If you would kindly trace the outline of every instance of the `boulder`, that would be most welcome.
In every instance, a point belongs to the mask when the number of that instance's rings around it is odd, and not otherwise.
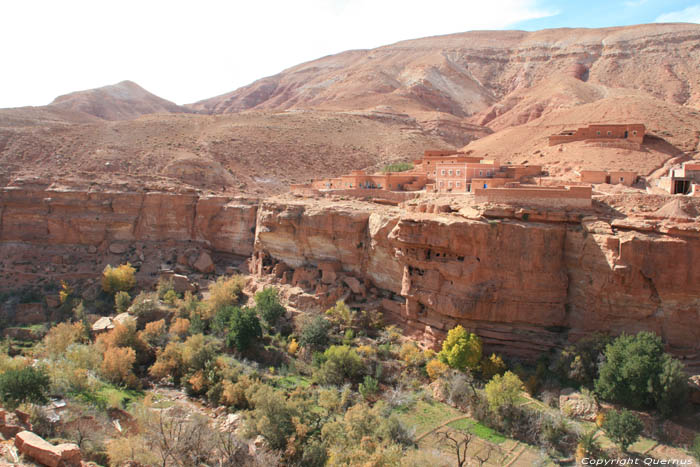
[[[127,252],[130,246],[126,243],[113,243],[109,245],[109,251],[114,254],[123,254]]]
[[[45,298],[46,305],[50,308],[56,308],[60,306],[61,305],[60,296],[56,294],[51,294],[53,295],[47,295]]]
[[[203,251],[196,260],[193,265],[194,269],[202,273],[211,273],[215,271],[215,266],[211,257],[208,253]]]
[[[19,452],[47,467],[79,467],[81,464],[81,455],[79,447],[75,444],[71,443],[60,444],[55,446],[49,443],[34,433],[27,431],[22,431],[15,436],[15,445]]]
[[[96,321],[91,328],[94,333],[102,333],[114,328],[113,321],[111,317],[102,317]]]
[[[194,292],[196,289],[195,285],[190,282],[188,277],[181,274],[168,273],[166,274],[162,274],[161,277],[172,280],[173,287],[175,291],[182,294],[186,292]]]
[[[343,277],[343,282],[351,289],[354,294],[365,295],[365,288],[358,279],[350,276]]]
[[[220,427],[222,431],[235,431],[240,425],[243,419],[241,413],[235,413],[233,414],[228,414],[223,420]]]
[[[599,411],[599,406],[596,400],[591,396],[585,396],[571,388],[566,388],[561,391],[559,398],[559,405],[561,413],[565,416],[570,417],[577,418],[588,421],[595,421],[597,415]]]

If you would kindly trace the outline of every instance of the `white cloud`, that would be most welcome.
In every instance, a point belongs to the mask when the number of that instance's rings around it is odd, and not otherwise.
[[[655,22],[662,23],[680,22],[693,23],[700,23],[700,4],[688,7],[682,10],[666,13],[661,15],[656,18]]]
[[[223,93],[302,62],[350,49],[371,48],[406,39],[478,29],[502,29],[517,22],[554,14],[537,8],[537,0],[435,0],[428,2],[413,0],[202,0],[195,2],[180,0],[125,0],[117,1],[73,0],[24,0],[0,2],[0,41],[3,45],[2,72],[0,76],[0,107],[46,104],[60,94],[114,83],[126,79],[132,80],[154,93],[178,103],[186,103]]]

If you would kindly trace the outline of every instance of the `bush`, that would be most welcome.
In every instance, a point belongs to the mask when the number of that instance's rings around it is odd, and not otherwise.
[[[434,381],[444,374],[450,368],[446,364],[437,359],[432,359],[434,360],[429,361],[426,366],[426,370],[431,380]]]
[[[267,287],[263,291],[256,293],[254,298],[256,305],[256,309],[267,329],[271,329],[275,328],[279,320],[286,312],[285,308],[280,304],[277,290],[272,287]]]
[[[106,266],[103,272],[102,283],[102,287],[105,292],[112,294],[121,291],[127,291],[132,289],[135,285],[135,270],[128,262],[115,268],[110,265]]]
[[[472,369],[476,369],[481,361],[482,355],[482,346],[481,339],[473,333],[468,333],[460,324],[458,326],[449,331],[447,337],[443,343],[442,350],[438,353],[438,357],[442,362],[447,364],[451,367],[461,370]]]
[[[133,367],[136,360],[136,355],[133,349],[129,347],[111,347],[104,352],[101,374],[109,381],[118,384],[122,384],[128,387],[136,387],[138,382],[133,372]]]
[[[11,369],[6,371],[0,375],[0,397],[5,407],[11,410],[15,408],[21,403],[25,402],[38,403],[44,403],[48,400],[46,396],[50,381],[48,376],[45,370],[27,366],[21,369]]]
[[[327,319],[320,315],[317,315],[311,319],[308,319],[302,324],[299,341],[302,346],[314,349],[323,349],[328,344],[329,338],[328,334],[330,330],[331,324]]]
[[[401,172],[410,170],[414,168],[413,164],[409,162],[398,162],[392,163],[387,165],[382,168],[382,173],[393,172]]]
[[[82,323],[69,323],[66,322],[58,324],[50,329],[42,341],[43,352],[41,353],[50,358],[61,358],[71,344],[75,343],[81,340],[83,336],[83,327]]]
[[[613,340],[608,336],[601,334],[595,334],[592,336],[581,340],[572,345],[566,346],[557,356],[552,366],[554,371],[562,382],[566,384],[583,385],[591,385],[598,377],[598,369],[604,358],[605,347]]]
[[[117,313],[122,313],[126,311],[129,307],[131,303],[131,298],[128,292],[124,291],[120,291],[115,294],[115,309]]]
[[[355,350],[348,346],[332,346],[324,352],[323,356],[324,360],[319,369],[315,372],[314,377],[320,384],[339,385],[348,380],[355,380],[360,374],[364,366],[362,359]]]
[[[338,300],[336,304],[325,312],[331,322],[341,329],[352,327],[357,314],[356,311],[352,310],[345,304],[343,300]]]
[[[496,374],[503,374],[507,369],[507,367],[500,355],[491,354],[490,358],[484,358],[481,363],[482,375],[485,380],[489,380],[493,378]]]
[[[406,363],[411,366],[419,367],[425,363],[424,354],[414,342],[410,341],[404,343],[399,350],[399,357]]]
[[[161,347],[165,345],[168,339],[165,320],[163,319],[157,321],[153,321],[146,324],[144,330],[140,333],[140,337],[149,345],[153,347]]]
[[[700,434],[696,435],[692,446],[690,450],[692,455],[698,460],[700,461]]]
[[[233,347],[242,352],[246,350],[254,339],[262,337],[262,332],[259,320],[257,315],[253,309],[247,308],[242,309],[238,308],[234,308],[229,323],[229,332],[226,339],[228,347]]]
[[[299,347],[299,344],[296,339],[292,339],[287,348],[288,353],[292,355],[296,355],[297,352]]]
[[[523,388],[523,384],[517,375],[507,370],[503,375],[496,375],[486,384],[485,389],[486,396],[490,409],[495,412],[503,408],[508,408],[513,407],[516,402],[519,395]]]
[[[358,390],[365,400],[370,397],[375,395],[379,390],[379,385],[378,380],[368,375],[366,375],[362,383],[359,384]]]
[[[209,291],[210,295],[206,302],[207,306],[207,313],[202,318],[209,320],[219,311],[224,307],[236,304],[239,300],[241,292],[245,286],[246,281],[244,277],[239,275],[228,277],[219,277],[216,282],[209,287]]]
[[[190,327],[190,320],[186,318],[176,318],[173,322],[170,327],[170,332],[178,337],[178,338],[183,339],[188,335]]]
[[[656,406],[666,415],[672,413],[674,409],[684,405],[687,393],[687,383],[682,371],[682,364],[663,352],[663,343],[660,337],[650,332],[641,332],[634,336],[623,334],[606,347],[605,354],[606,360],[600,370],[600,375],[595,385],[596,391],[604,399],[625,404],[633,408],[648,408]]]
[[[622,451],[626,451],[628,447],[638,439],[644,427],[643,422],[632,412],[624,409],[620,411],[612,411],[607,413],[602,427],[610,439],[621,447]]]

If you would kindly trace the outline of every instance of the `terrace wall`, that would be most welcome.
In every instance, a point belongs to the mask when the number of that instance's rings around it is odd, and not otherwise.
[[[487,202],[492,203],[507,204],[530,205],[559,208],[563,207],[578,208],[590,208],[592,191],[591,186],[553,187],[534,187],[500,188],[487,188],[489,189],[477,188],[474,189],[476,203],[483,203]]]

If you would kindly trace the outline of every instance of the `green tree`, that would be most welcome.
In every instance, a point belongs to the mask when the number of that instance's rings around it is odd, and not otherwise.
[[[253,340],[262,338],[262,331],[259,319],[254,309],[246,308],[241,309],[239,308],[234,308],[229,323],[229,332],[226,339],[228,347],[234,347],[240,351],[246,350]]]
[[[696,459],[700,461],[700,434],[699,434],[695,436],[695,438],[693,444],[690,449],[692,454]]]
[[[0,375],[0,398],[7,409],[15,409],[21,402],[44,403],[47,401],[46,392],[48,390],[50,379],[48,375],[43,369],[39,369],[32,367],[26,367],[21,369],[11,369],[6,371]]]
[[[605,353],[606,361],[601,367],[599,376],[595,384],[596,391],[604,399],[625,404],[633,408],[647,408],[656,406],[665,414],[670,414],[676,408],[685,403],[687,384],[682,372],[682,364],[663,352],[663,343],[660,337],[650,332],[641,332],[635,335],[622,334],[606,347]]]
[[[641,420],[633,413],[624,409],[620,411],[611,411],[607,413],[602,426],[609,438],[619,446],[624,451],[639,438],[644,426]]]
[[[277,324],[279,320],[286,312],[285,308],[280,304],[277,290],[271,286],[261,291],[256,293],[254,298],[256,305],[256,309],[267,329],[273,329]]]
[[[314,375],[314,377],[320,384],[339,385],[348,380],[354,380],[360,375],[364,366],[362,359],[356,351],[350,347],[344,345],[342,346],[331,346],[324,352],[323,357],[324,361]]]
[[[113,294],[119,291],[127,291],[133,288],[136,283],[134,275],[135,275],[135,270],[128,261],[126,264],[119,265],[118,267],[112,267],[111,265],[107,265],[103,271],[102,284],[103,289],[105,292]]]
[[[468,333],[460,324],[449,331],[447,337],[443,342],[442,349],[438,354],[439,360],[453,368],[461,370],[474,369],[478,366],[482,358],[482,343],[480,338],[472,333]]]
[[[523,384],[519,377],[512,372],[508,371],[502,375],[497,374],[486,384],[485,389],[486,397],[491,410],[496,411],[502,408],[510,408],[515,404],[520,393],[523,389]]]
[[[120,291],[115,294],[115,308],[118,313],[122,313],[126,311],[129,307],[131,303],[131,298],[128,292],[124,291]]]
[[[330,330],[331,324],[328,320],[321,315],[317,315],[302,324],[301,329],[299,343],[303,346],[318,349],[322,349],[328,344],[329,338],[328,334]]]

